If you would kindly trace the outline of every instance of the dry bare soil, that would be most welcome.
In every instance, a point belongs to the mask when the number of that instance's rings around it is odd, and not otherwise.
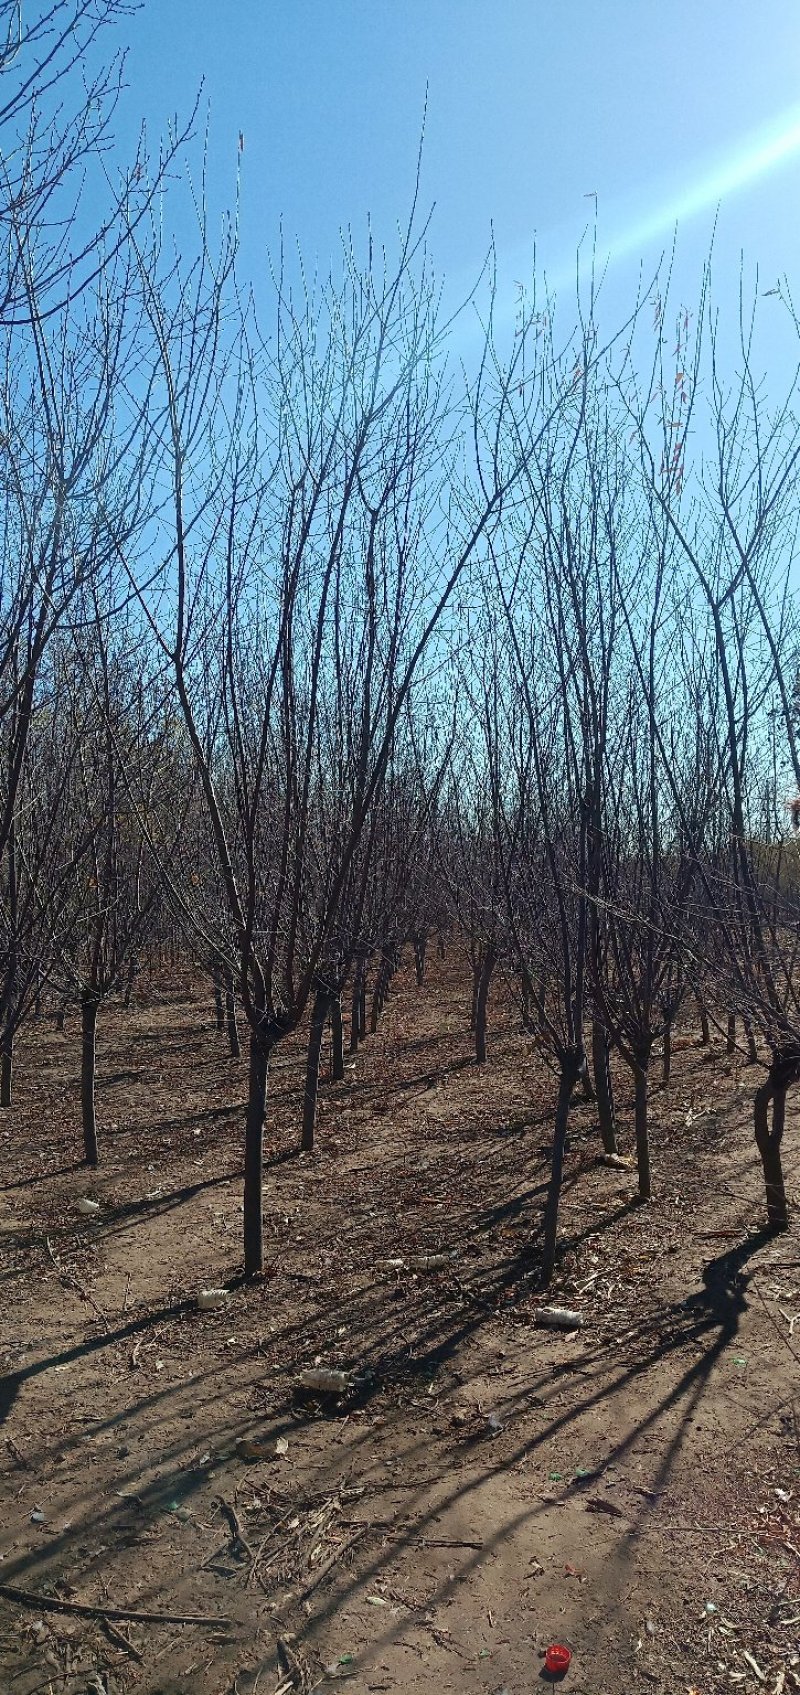
[[[637,1207],[633,1174],[603,1166],[591,1104],[575,1109],[561,1217],[564,1252],[552,1298],[582,1311],[584,1327],[569,1335],[536,1327],[536,1254],[552,1124],[553,1081],[498,989],[487,1067],[470,1064],[466,972],[454,949],[419,992],[402,973],[378,1035],[368,1040],[342,1085],[324,1087],[317,1155],[297,1156],[302,1048],[287,1045],[272,1068],[264,1196],[269,1272],[248,1288],[240,1274],[240,1165],[246,1064],[227,1059],[204,983],[143,981],[137,1005],[104,1013],[98,1049],[102,1169],[92,1177],[78,1164],[78,1029],[35,1025],[20,1046],[15,1105],[1,1120],[0,1687],[5,1693],[267,1695],[347,1681],[348,1690],[522,1694],[548,1686],[541,1651],[554,1639],[573,1649],[564,1688],[573,1695],[800,1690],[800,1258],[796,1231],[774,1240],[759,1232],[764,1198],[749,1125],[753,1070],[682,1033],[671,1085],[653,1096],[654,1201]],[[315,1362],[353,1374],[343,1398],[304,1396],[297,1375]],[[229,1286],[225,1307],[199,1313],[195,1295],[204,1286]],[[629,1135],[632,1093],[623,1073],[616,1077],[622,1134]],[[798,1207],[797,1151],[791,1111],[786,1166]],[[102,1204],[95,1218],[76,1210],[86,1196]]]

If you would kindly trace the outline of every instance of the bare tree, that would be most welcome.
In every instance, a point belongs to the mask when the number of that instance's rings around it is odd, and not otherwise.
[[[787,1089],[800,1077],[800,1013],[795,965],[796,923],[790,902],[782,911],[775,868],[782,860],[776,803],[765,808],[763,772],[770,745],[768,710],[780,715],[793,782],[800,788],[800,764],[791,702],[793,631],[787,576],[795,545],[800,442],[796,413],[800,365],[790,369],[782,398],[770,404],[756,371],[756,307],[747,308],[742,287],[737,376],[731,385],[723,377],[718,324],[703,293],[694,333],[687,312],[678,316],[675,375],[666,369],[660,341],[648,390],[628,384],[627,401],[637,434],[643,478],[655,525],[669,540],[687,575],[692,616],[706,618],[715,656],[717,682],[712,708],[725,778],[725,842],[713,853],[694,843],[709,933],[715,938],[714,960],[708,961],[724,1004],[760,1030],[770,1055],[766,1078],[754,1099],[755,1138],[763,1166],[769,1224],[779,1230],[788,1224],[781,1154]],[[711,448],[702,459],[691,459],[691,429],[705,401],[711,418]],[[672,783],[673,799],[692,837],[691,821],[679,783]]]
[[[165,535],[162,602],[149,601],[154,634],[169,662],[200,779],[236,951],[242,1005],[250,1027],[250,1074],[245,1145],[245,1268],[249,1275],[262,1269],[262,1135],[270,1054],[303,1015],[339,919],[340,902],[382,790],[397,730],[416,677],[465,566],[493,524],[542,424],[536,391],[521,383],[523,351],[519,340],[504,368],[488,343],[465,404],[456,407],[448,390],[435,284],[412,218],[394,264],[372,252],[363,268],[346,245],[340,281],[318,289],[300,284],[296,302],[281,274],[276,281],[276,329],[267,355],[240,317],[229,323],[232,247],[212,268],[205,247],[190,277],[159,294],[151,277],[143,275],[160,380],[167,397],[173,497],[171,538]],[[352,744],[325,764],[325,691],[352,714]],[[467,477],[458,465],[470,425],[474,466]],[[329,820],[322,836],[316,826],[324,808]],[[348,719],[336,710],[339,736]]]

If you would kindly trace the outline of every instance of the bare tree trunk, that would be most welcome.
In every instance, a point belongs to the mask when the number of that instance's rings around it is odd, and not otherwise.
[[[701,1033],[701,1044],[707,1047],[710,1043],[710,1030],[708,1013],[706,1004],[703,996],[700,990],[695,990],[695,997],[697,1004],[700,1017]]]
[[[123,1001],[123,1005],[126,1010],[130,1008],[133,991],[139,970],[139,960],[137,954],[132,954],[129,962]]]
[[[412,937],[414,954],[416,981],[418,987],[422,987],[424,983],[426,957],[428,938],[427,933],[423,932]]]
[[[359,1043],[366,1038],[367,1030],[367,960],[365,959],[359,986],[358,1017],[358,1027]]]
[[[636,1056],[633,1068],[635,1091],[635,1130],[640,1200],[645,1201],[651,1198],[651,1182],[648,1119],[648,1072],[650,1056],[649,1052]]]
[[[341,998],[341,992],[337,991],[331,998],[330,1018],[331,1026],[331,1072],[333,1081],[341,1081],[344,1077],[344,1058],[343,1025]]]
[[[477,1003],[481,976],[482,964],[479,955],[473,953],[471,960],[472,979],[470,1011],[470,1032],[474,1035],[477,1023]]]
[[[13,1046],[14,1037],[13,1030],[7,1026],[3,1033],[0,1043],[0,1108],[10,1108],[12,1104]]]
[[[541,1288],[546,1290],[551,1281],[555,1265],[559,1205],[563,1174],[563,1163],[567,1134],[569,1111],[573,1088],[578,1075],[578,1059],[568,1055],[562,1062],[554,1129],[550,1179],[544,1216],[541,1279]]]
[[[756,1144],[761,1158],[765,1184],[768,1225],[773,1231],[785,1231],[789,1226],[787,1201],[781,1159],[781,1143],[785,1120],[785,1105],[788,1083],[774,1061],[765,1081],[754,1095],[754,1128]],[[769,1125],[769,1107],[772,1101],[772,1126]]]
[[[84,991],[82,999],[81,1097],[82,1119],[85,1159],[88,1165],[96,1168],[99,1163],[99,1153],[97,1137],[95,1099],[96,1045],[96,1029],[99,1002],[91,991]]]
[[[596,1017],[592,1019],[592,1056],[600,1133],[604,1152],[615,1155],[618,1151],[610,1063],[610,1046],[607,1033],[600,1019]]]
[[[315,1128],[321,1053],[325,1029],[332,997],[327,989],[317,989],[312,1008],[309,1037],[301,1141],[303,1151],[313,1151],[315,1138]]]
[[[733,1055],[736,1050],[736,1014],[732,1012],[728,1014],[727,1027],[727,1036],[726,1051],[729,1056]]]
[[[479,979],[475,1007],[475,1056],[477,1064],[484,1064],[486,1059],[487,1002],[491,979],[496,960],[496,950],[490,946],[485,953]]]
[[[55,1017],[55,1029],[59,1032],[63,1032],[65,1022],[66,1002],[62,1001],[56,1010]]]
[[[263,1272],[263,1135],[269,1060],[269,1050],[258,1039],[254,1031],[250,1033],[249,1086],[245,1135],[244,1179],[244,1269],[246,1278],[251,1278]]]
[[[743,1015],[743,1026],[747,1041],[748,1063],[757,1063],[758,1059],[758,1052],[756,1039],[751,1020],[745,1015]]]
[[[236,1016],[236,1007],[233,977],[229,968],[224,968],[223,977],[225,996],[225,1010],[227,1031],[231,1058],[239,1059],[241,1053],[241,1049]]]
[[[437,945],[438,957],[443,960],[446,956],[446,941],[444,931],[439,929],[437,936]]]
[[[391,960],[386,954],[381,960],[375,983],[370,1020],[370,1033],[375,1034],[384,1009],[391,975]]]
[[[577,1080],[581,1089],[581,1100],[588,1102],[594,1102],[596,1095],[585,1050],[581,1056]]]
[[[349,1047],[351,1054],[356,1052],[363,1034],[362,1029],[362,1009],[365,998],[366,959],[360,955],[356,957],[352,989],[350,1041]]]

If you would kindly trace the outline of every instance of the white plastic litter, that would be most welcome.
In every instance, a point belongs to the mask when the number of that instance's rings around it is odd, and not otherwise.
[[[308,1368],[299,1373],[299,1382],[304,1388],[321,1392],[343,1394],[350,1386],[350,1374],[342,1370],[327,1368]]]
[[[583,1315],[575,1310],[557,1307],[541,1307],[534,1314],[534,1324],[544,1327],[563,1329],[575,1329],[583,1326]]]
[[[454,1257],[451,1253],[430,1253],[417,1255],[408,1259],[408,1268],[417,1271],[431,1272],[441,1270],[450,1264]]]
[[[77,1209],[79,1213],[85,1216],[96,1216],[101,1210],[99,1202],[88,1198],[81,1198],[77,1204]]]
[[[197,1308],[201,1311],[210,1310],[224,1306],[229,1298],[229,1291],[225,1288],[211,1288],[200,1291],[197,1297]]]

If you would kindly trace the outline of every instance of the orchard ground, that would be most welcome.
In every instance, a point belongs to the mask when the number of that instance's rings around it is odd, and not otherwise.
[[[703,1051],[689,1022],[677,1038],[671,1085],[652,1093],[654,1201],[637,1206],[635,1173],[604,1166],[591,1103],[575,1106],[561,1212],[562,1257],[548,1301],[580,1309],[584,1326],[570,1334],[537,1328],[536,1262],[556,1086],[498,983],[485,1068],[471,1063],[468,971],[454,944],[419,991],[403,969],[377,1035],[368,1039],[340,1085],[323,1085],[316,1154],[298,1154],[304,1059],[301,1040],[279,1049],[272,1068],[266,1132],[266,1276],[250,1287],[241,1283],[241,1165],[246,1062],[228,1059],[206,982],[143,977],[132,1007],[103,1010],[98,1037],[99,1172],[80,1166],[78,1021],[34,1023],[20,1041],[13,1106],[0,1119],[0,1357],[0,1685],[4,1691],[165,1695],[271,1695],[347,1681],[348,1690],[519,1694],[548,1686],[542,1651],[554,1639],[573,1649],[564,1687],[575,1695],[800,1690],[800,1256],[797,1229],[774,1239],[762,1232],[763,1186],[750,1123],[755,1071],[717,1040]],[[303,1394],[298,1374],[314,1364],[346,1370],[353,1386],[340,1399]],[[800,1204],[795,1105],[790,1095],[785,1166],[795,1215]],[[623,1148],[630,1147],[633,1089],[621,1067],[614,1073]],[[203,1624],[127,1619],[125,1611],[203,1617]],[[199,1313],[197,1291],[229,1288],[224,1306]],[[77,1211],[84,1198],[100,1201],[96,1217]]]

